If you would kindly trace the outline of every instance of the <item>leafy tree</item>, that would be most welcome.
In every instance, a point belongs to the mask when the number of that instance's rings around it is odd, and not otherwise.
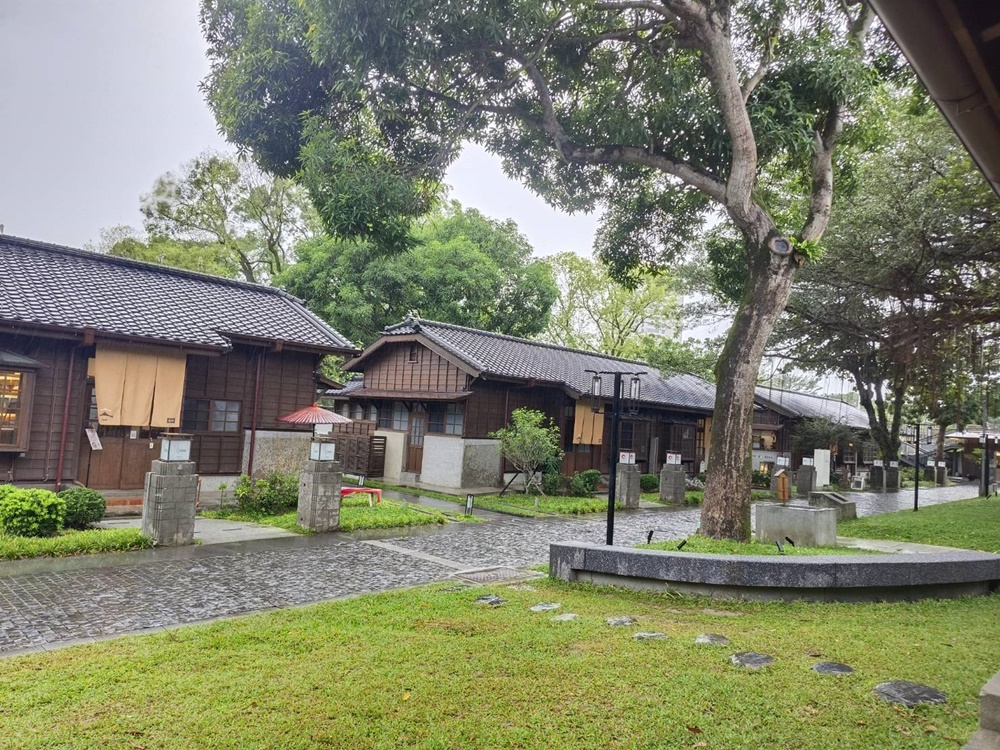
[[[563,453],[561,445],[559,428],[542,412],[525,408],[518,408],[511,413],[511,421],[509,425],[490,434],[490,437],[499,441],[499,449],[504,458],[524,477],[525,492],[530,493],[533,487],[540,493],[544,495],[541,478],[543,469],[561,460]]]
[[[642,338],[642,345],[639,351],[638,358],[650,364],[665,374],[680,373],[689,373],[714,382],[718,355],[721,346],[720,342],[704,342],[648,336]]]
[[[858,433],[847,425],[839,424],[823,418],[806,418],[797,423],[793,429],[791,439],[792,450],[803,452],[813,451],[817,449],[827,449],[840,444],[858,440]]]
[[[100,230],[100,241],[86,245],[90,250],[115,256],[154,263],[180,269],[195,271],[221,277],[233,278],[239,275],[238,268],[224,247],[218,244],[189,241],[179,241],[161,238],[143,238],[137,230],[124,224]]]
[[[453,201],[419,222],[414,231],[416,245],[401,254],[386,254],[369,242],[316,238],[297,247],[298,261],[279,278],[282,286],[297,296],[351,340],[364,344],[374,341],[384,329],[414,311],[429,319],[522,336],[534,336],[544,328],[557,291],[546,263],[531,259],[532,248],[512,221],[498,222]]]
[[[957,421],[970,380],[969,329],[980,329],[988,336],[996,336],[995,323],[1000,321],[1000,272],[992,261],[1000,236],[1000,206],[936,111],[897,111],[890,124],[894,137],[889,146],[871,155],[857,172],[858,191],[843,202],[827,237],[828,256],[805,270],[791,302],[787,321],[779,328],[776,348],[798,365],[819,372],[838,372],[853,380],[883,459],[896,460],[906,394],[916,392],[916,412],[930,414],[937,423]]]
[[[204,88],[222,130],[233,141],[252,150],[259,163],[301,175],[328,229],[337,235],[403,240],[401,225],[432,198],[442,174],[467,138],[502,156],[506,171],[559,207],[572,211],[606,207],[597,247],[616,277],[633,280],[640,269],[669,264],[701,225],[706,207],[713,203],[738,232],[746,281],[734,324],[719,365],[710,479],[703,504],[702,530],[709,535],[746,539],[749,534],[749,447],[755,376],[769,335],[788,298],[796,269],[814,252],[829,220],[835,167],[835,148],[863,136],[861,111],[877,71],[863,52],[873,15],[868,5],[829,0],[578,0],[556,5],[540,1],[477,4],[433,0],[203,0],[202,20],[213,68]]]
[[[627,358],[639,357],[643,347],[642,335],[656,333],[666,336],[676,332],[679,325],[679,294],[671,276],[664,274],[643,276],[631,289],[613,280],[601,264],[572,253],[561,253],[548,259],[559,289],[559,295],[552,309],[551,319],[541,338],[559,345]]]
[[[215,245],[225,250],[227,263],[235,265],[246,281],[267,283],[284,270],[292,245],[316,234],[319,223],[306,192],[291,180],[268,175],[249,164],[225,155],[206,152],[182,167],[180,174],[168,173],[158,178],[151,192],[142,198],[142,211],[145,217],[145,229],[154,241],[171,240],[177,243],[201,246]]]

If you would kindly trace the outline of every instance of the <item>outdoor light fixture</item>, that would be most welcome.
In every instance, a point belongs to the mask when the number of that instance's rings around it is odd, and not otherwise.
[[[178,433],[167,433],[162,436],[160,458],[161,461],[190,461],[192,439],[191,435]]]
[[[639,375],[637,374],[631,376],[629,392],[629,397],[631,400],[638,401],[640,396],[641,381]]]
[[[602,378],[600,374],[595,372],[592,376],[591,394],[595,396],[600,396],[602,392]]]
[[[795,547],[795,543],[790,537],[786,536],[785,539],[791,546]]]
[[[680,550],[686,545],[687,541],[688,540],[684,539],[678,545],[677,549]]]
[[[331,462],[335,460],[335,452],[336,444],[323,436],[318,436],[313,438],[310,443],[310,460],[326,462]]]

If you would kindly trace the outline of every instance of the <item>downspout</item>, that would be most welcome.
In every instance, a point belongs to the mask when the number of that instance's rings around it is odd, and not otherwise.
[[[75,346],[70,352],[70,357],[67,377],[63,411],[57,467],[57,473],[55,487],[55,491],[58,492],[62,489],[62,479],[64,464],[70,406],[71,393],[72,387],[76,354]]]
[[[261,375],[261,365],[265,353],[262,349],[257,358],[255,372],[255,379],[254,398],[252,416],[247,475],[252,478],[253,474],[258,413],[259,395]]]

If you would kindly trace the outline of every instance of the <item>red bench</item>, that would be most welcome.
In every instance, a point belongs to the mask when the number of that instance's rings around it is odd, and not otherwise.
[[[382,500],[382,493],[381,489],[364,487],[342,487],[340,492],[342,498],[348,495],[361,493],[369,495],[369,505],[372,506],[375,504],[381,504]]]

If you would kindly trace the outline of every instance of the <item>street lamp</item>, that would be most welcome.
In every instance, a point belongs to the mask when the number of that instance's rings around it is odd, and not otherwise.
[[[633,415],[638,413],[638,403],[640,396],[640,376],[647,374],[646,371],[633,372],[603,371],[584,370],[592,375],[592,395],[596,399],[600,397],[601,375],[607,374],[613,376],[612,423],[611,427],[610,466],[608,488],[608,505],[606,531],[606,545],[613,545],[616,486],[617,488],[617,468],[619,460],[619,422],[622,410],[623,390],[623,376],[630,376],[628,396],[629,410]]]
[[[913,509],[915,513],[919,508],[920,459],[920,430],[923,424],[919,422],[910,424],[914,429],[914,498]],[[928,431],[933,426],[928,425]]]

